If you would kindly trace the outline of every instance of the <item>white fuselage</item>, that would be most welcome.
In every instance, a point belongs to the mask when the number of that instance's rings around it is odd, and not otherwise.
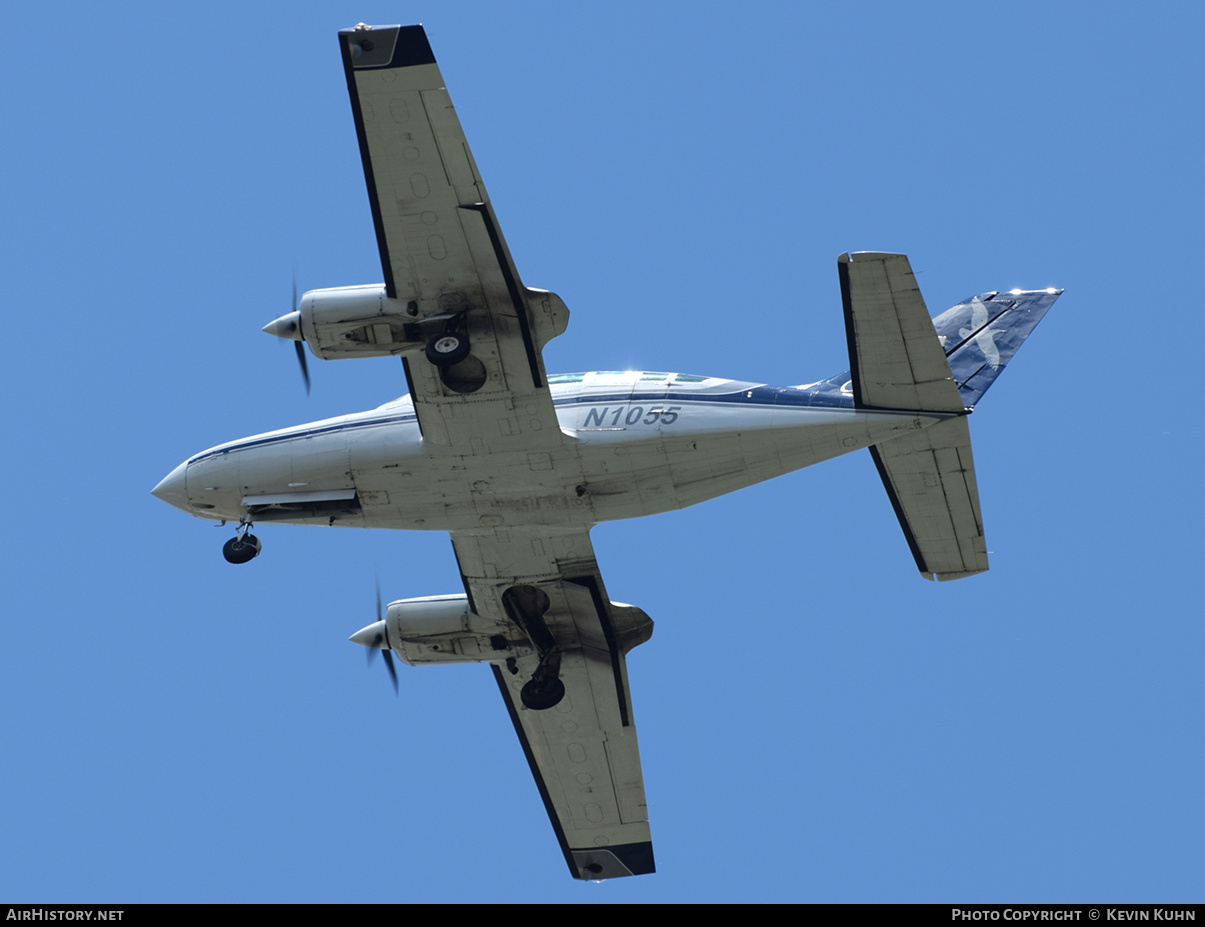
[[[729,380],[658,373],[601,373],[557,375],[548,379],[565,442],[555,450],[468,454],[424,443],[409,396],[371,410],[258,435],[221,445],[191,457],[155,488],[156,495],[197,516],[209,519],[457,531],[502,525],[589,526],[604,521],[635,517],[681,508],[936,423],[945,415],[857,410],[839,378],[810,386],[780,388]]]

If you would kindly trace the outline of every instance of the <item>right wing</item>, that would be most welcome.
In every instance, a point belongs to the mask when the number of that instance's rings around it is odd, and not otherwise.
[[[453,533],[452,539],[471,608],[477,615],[520,626],[542,654],[552,653],[566,694],[556,706],[537,711],[524,707],[520,693],[541,662],[535,654],[491,665],[572,876],[592,880],[654,872],[654,862],[637,740],[628,686],[625,653],[651,636],[653,623],[641,609],[608,601],[586,530],[512,529]]]

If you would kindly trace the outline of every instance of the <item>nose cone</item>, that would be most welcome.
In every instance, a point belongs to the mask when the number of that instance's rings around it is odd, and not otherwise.
[[[184,511],[190,510],[186,489],[186,482],[187,462],[180,464],[159,482],[152,490],[152,495],[169,504]]]
[[[385,622],[381,620],[363,628],[351,636],[348,640],[367,647],[373,648],[388,649],[385,627]]]
[[[299,311],[293,311],[272,321],[261,330],[267,333],[282,338],[300,342],[304,340],[301,328],[301,319]]]

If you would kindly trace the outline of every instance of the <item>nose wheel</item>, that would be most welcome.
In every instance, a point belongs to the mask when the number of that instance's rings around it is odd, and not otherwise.
[[[248,562],[256,557],[262,549],[261,541],[255,536],[245,531],[227,541],[223,546],[222,552],[226,561],[233,564],[239,564]]]

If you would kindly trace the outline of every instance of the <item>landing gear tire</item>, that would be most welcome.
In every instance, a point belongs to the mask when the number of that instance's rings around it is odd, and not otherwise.
[[[523,686],[520,693],[523,706],[531,710],[545,710],[551,708],[560,703],[565,694],[565,684],[557,677],[546,677],[542,679],[534,678]]]
[[[249,533],[239,537],[232,538],[223,545],[222,553],[226,561],[233,564],[239,564],[248,562],[256,557],[260,553],[262,546],[257,537]]]
[[[470,346],[467,336],[458,332],[453,331],[441,334],[431,339],[426,346],[425,353],[428,360],[437,367],[449,367],[458,363],[468,357]]]

